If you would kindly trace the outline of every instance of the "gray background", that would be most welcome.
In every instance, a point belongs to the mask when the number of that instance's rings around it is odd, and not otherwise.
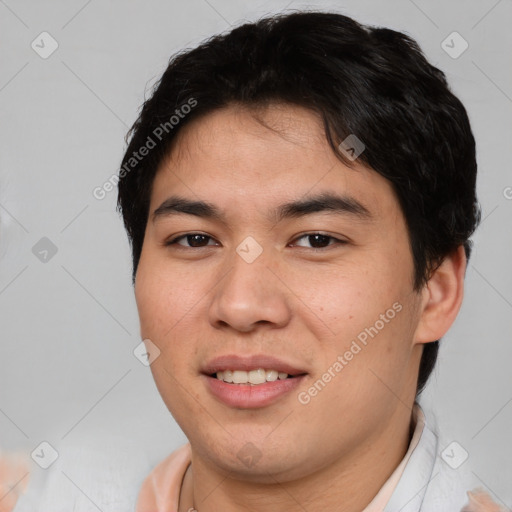
[[[445,72],[453,89],[468,109],[477,143],[479,167],[478,190],[484,220],[473,238],[475,246],[466,277],[466,294],[462,309],[452,329],[443,340],[438,365],[420,402],[427,411],[434,410],[444,436],[461,444],[469,453],[483,486],[499,498],[512,483],[512,371],[511,315],[512,311],[512,175],[510,169],[512,130],[512,72],[509,60],[512,53],[512,9],[511,0],[447,1],[414,0],[317,2],[208,0],[174,1],[30,1],[0,0],[0,448],[29,453],[44,439],[64,455],[69,446],[99,446],[111,437],[138,447],[152,465],[186,440],[159,397],[150,372],[131,353],[140,342],[137,316],[130,276],[130,251],[121,221],[115,210],[116,190],[99,201],[91,193],[117,171],[125,146],[123,138],[152,84],[160,77],[172,53],[240,23],[273,12],[304,7],[331,8],[369,24],[381,25],[407,32],[417,40],[431,62]],[[455,60],[444,51],[440,43],[455,30],[469,43],[469,48]],[[60,47],[44,60],[30,46],[42,31],[49,32]],[[57,253],[43,262],[31,250],[45,236],[57,247]]]

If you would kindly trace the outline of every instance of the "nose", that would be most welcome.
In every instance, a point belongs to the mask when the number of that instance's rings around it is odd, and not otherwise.
[[[215,290],[209,310],[209,322],[216,328],[224,328],[228,326],[240,332],[249,332],[255,329],[259,325],[265,324],[272,328],[282,328],[290,321],[291,309],[289,302],[290,298],[290,293],[264,251],[257,259],[250,263],[246,261],[236,253],[231,260],[232,265],[221,280]]]

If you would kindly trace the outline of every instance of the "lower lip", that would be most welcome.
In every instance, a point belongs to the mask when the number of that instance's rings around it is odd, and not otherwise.
[[[245,384],[231,384],[207,375],[201,375],[205,379],[210,390],[215,397],[227,405],[240,408],[258,408],[267,406],[273,403],[283,396],[296,388],[303,380],[305,375],[269,382],[257,385]]]

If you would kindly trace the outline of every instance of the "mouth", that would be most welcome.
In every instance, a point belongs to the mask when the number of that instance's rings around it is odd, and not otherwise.
[[[237,384],[249,383],[256,385],[266,382],[271,382],[288,378],[293,378],[307,374],[306,370],[299,368],[297,365],[266,354],[247,356],[242,356],[234,354],[226,354],[228,355],[219,356],[209,361],[201,370],[202,373],[211,377],[215,377],[226,382]]]
[[[287,395],[301,383],[309,373],[291,363],[267,355],[249,356],[226,355],[217,357],[206,364],[201,373],[207,387],[214,397],[225,405],[236,408],[255,408],[268,406]]]

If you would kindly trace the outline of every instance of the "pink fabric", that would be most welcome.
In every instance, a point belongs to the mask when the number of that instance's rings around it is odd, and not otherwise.
[[[0,453],[0,512],[10,512],[14,507],[20,495],[25,492],[30,478],[30,468],[29,463],[24,454],[16,452],[8,454]]]

